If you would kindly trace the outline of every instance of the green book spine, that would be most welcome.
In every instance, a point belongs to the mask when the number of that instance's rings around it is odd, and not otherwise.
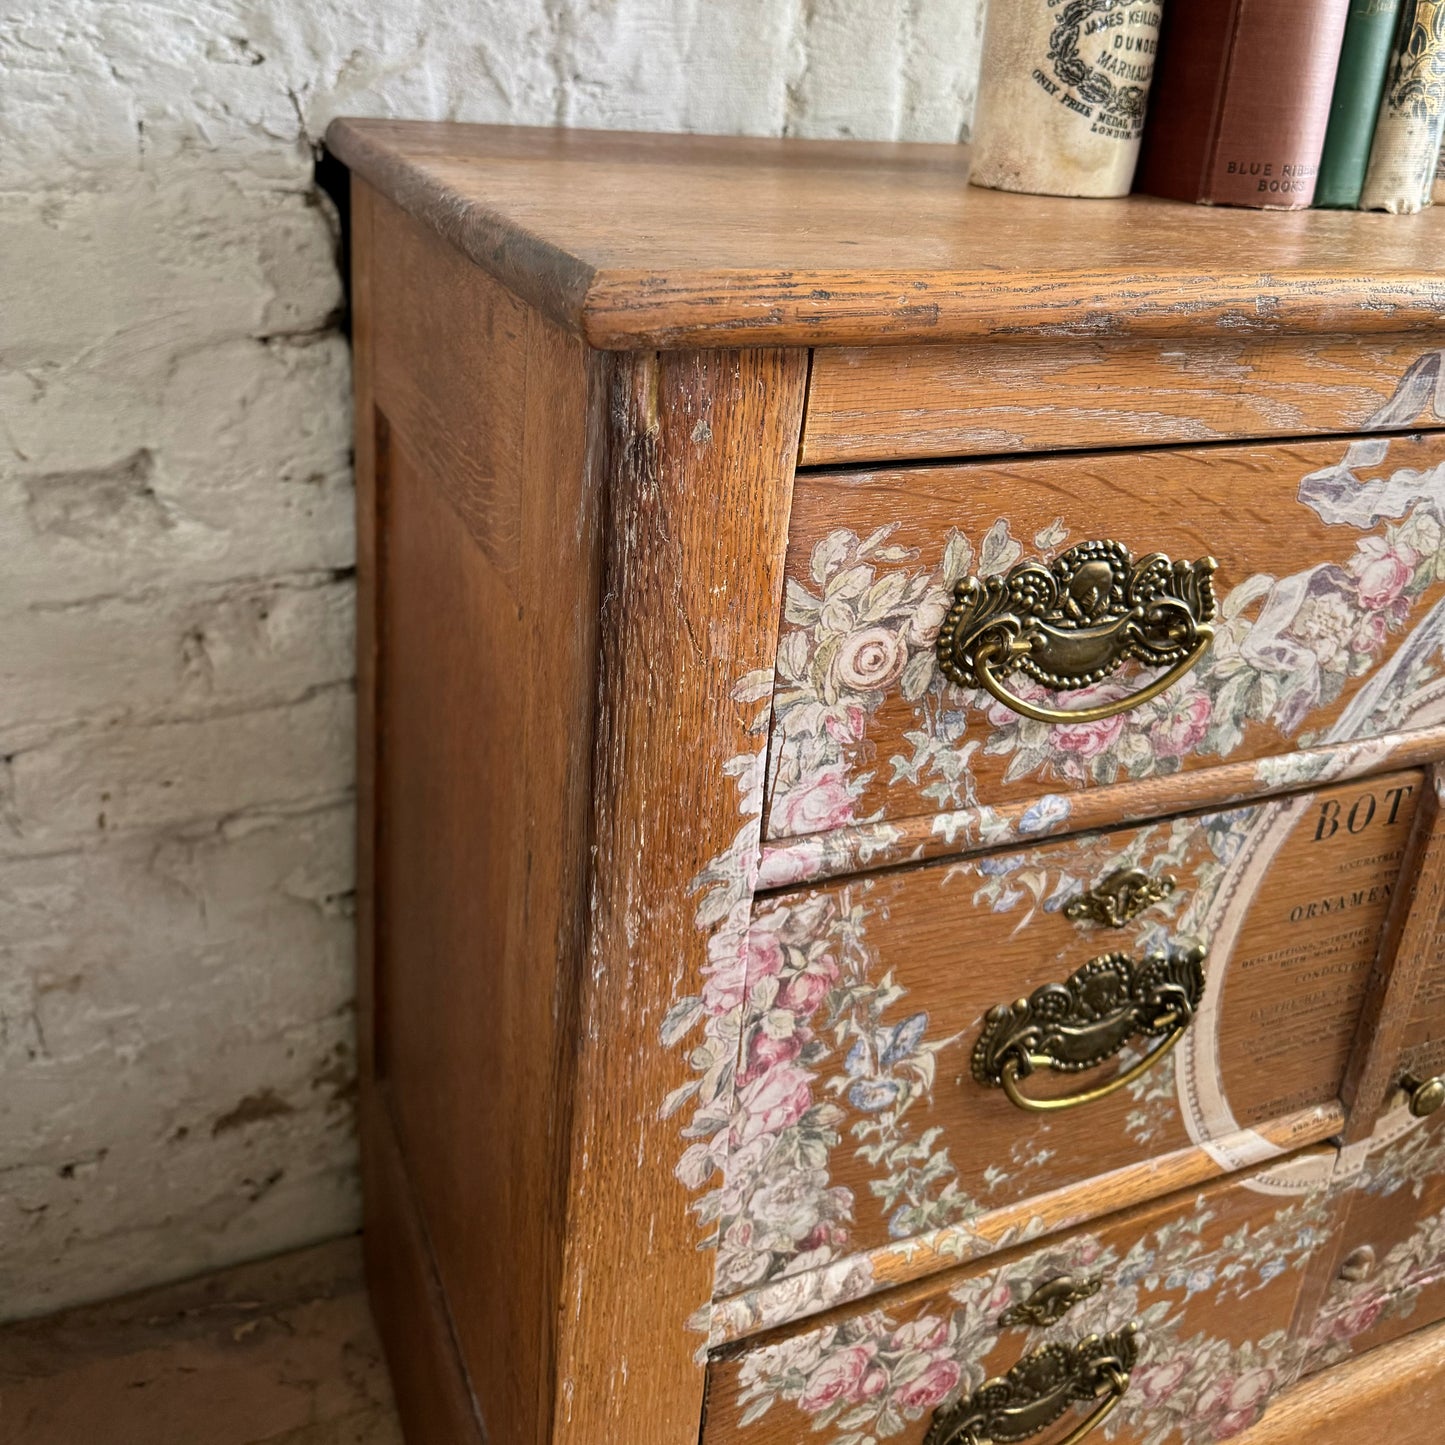
[[[1400,11],[1403,0],[1352,0],[1345,30],[1314,201],[1316,207],[1355,208],[1359,203]]]

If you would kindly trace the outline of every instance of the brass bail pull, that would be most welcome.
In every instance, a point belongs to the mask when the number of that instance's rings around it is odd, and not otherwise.
[[[1148,1053],[1137,1063],[1102,1085],[1058,1098],[1030,1098],[1019,1089],[1020,1066],[1016,1059],[1012,1059],[1005,1065],[1001,1075],[1001,1085],[1005,1094],[1015,1106],[1030,1112],[1058,1112],[1101,1100],[1125,1088],[1143,1076],[1174,1049],[1186,1031],[1189,1020],[1187,1019],[1168,1034],[1160,1045]],[[1045,1056],[1029,1056],[1029,1064],[1035,1068],[1052,1066],[1053,1060]]]
[[[937,654],[942,673],[961,688],[981,688],[1020,715],[1053,725],[1097,721],[1128,711],[1164,692],[1197,665],[1212,641],[1215,604],[1211,577],[1218,564],[1209,555],[1187,563],[1154,552],[1136,560],[1120,542],[1103,539],[1075,544],[1048,564],[1025,561],[1001,576],[963,578],[955,585],[955,598],[938,635]],[[1005,680],[1017,671],[1049,688],[1065,692],[1099,683],[1130,661],[1166,670],[1130,694],[1094,705],[1068,709],[1033,702],[1007,687]]]
[[[978,682],[997,700],[1023,716],[1049,724],[1085,723],[1106,719],[1131,710],[1160,695],[1186,675],[1202,658],[1212,639],[1213,629],[1208,628],[1191,651],[1175,665],[1134,693],[1096,705],[1071,709],[1048,707],[1031,702],[1008,689],[994,672],[991,652],[980,650],[975,659],[975,670]]]
[[[1126,1394],[1131,1382],[1128,1374],[1109,1365],[1105,1371],[1108,1384],[1102,1397],[1102,1403],[1075,1429],[1061,1441],[1058,1445],[1078,1445],[1108,1418]]]
[[[973,1393],[937,1410],[923,1445],[984,1445],[988,1442],[1021,1442],[1042,1433],[1079,1403],[1100,1402],[1058,1445],[1077,1445],[1106,1420],[1130,1386],[1130,1372],[1138,1359],[1138,1323],[1132,1323],[1106,1335],[1089,1335],[1075,1343],[1051,1342],[1020,1360],[1005,1376],[986,1381]]]
[[[1130,1086],[1174,1050],[1194,1017],[1204,992],[1204,946],[1189,943],[1149,953],[1137,960],[1120,951],[1093,958],[1064,982],[1044,984],[1028,997],[990,1009],[972,1055],[972,1074],[978,1083],[1002,1089],[1013,1105],[1028,1112],[1054,1112],[1095,1102]],[[1104,1064],[1140,1036],[1157,1038],[1160,1042],[1140,1060],[1102,1084],[1057,1098],[1034,1098],[1023,1092],[1021,1081],[1040,1069],[1066,1073],[1081,1072]]]

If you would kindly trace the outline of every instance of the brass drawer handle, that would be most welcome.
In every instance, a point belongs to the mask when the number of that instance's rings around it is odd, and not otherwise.
[[[1104,1098],[1137,1080],[1175,1047],[1191,1022],[1203,994],[1205,948],[1195,943],[1166,951],[1153,951],[1137,961],[1118,951],[1091,959],[1065,982],[1042,985],[1028,997],[990,1009],[972,1055],[972,1077],[985,1086],[1001,1087],[1014,1106],[1039,1113],[1072,1108]],[[1055,1099],[1031,1099],[1019,1089],[1019,1082],[1042,1067],[1057,1072],[1078,1072],[1098,1066],[1116,1055],[1137,1035],[1161,1037],[1163,1041],[1135,1065],[1095,1088]]]
[[[1064,724],[1095,721],[1122,713],[1162,693],[1197,664],[1212,640],[1214,558],[1207,556],[1190,563],[1153,552],[1136,560],[1122,544],[1108,539],[1077,543],[1049,563],[1021,562],[1003,576],[961,578],[937,640],[937,654],[942,673],[962,688],[981,687],[1020,715],[1048,723]],[[1071,710],[1040,706],[1008,690],[1003,680],[1018,671],[1055,690],[1076,689],[1104,680],[1129,660],[1169,669],[1133,694],[1101,704]]]
[[[1132,1324],[1104,1336],[1090,1335],[1074,1344],[1050,1343],[1020,1360],[1002,1377],[987,1381],[968,1397],[936,1411],[923,1445],[980,1445],[1022,1441],[1046,1429],[1076,1403],[1101,1400],[1101,1405],[1057,1445],[1077,1445],[1108,1417],[1130,1386],[1130,1373],[1138,1356],[1137,1325]]]

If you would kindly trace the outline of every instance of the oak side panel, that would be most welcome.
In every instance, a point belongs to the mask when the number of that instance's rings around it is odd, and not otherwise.
[[[1206,441],[1358,430],[1367,426],[1391,397],[1401,377],[1416,366],[1425,392],[1440,372],[1440,352],[1423,352],[1419,336],[1201,337],[1002,341],[958,347],[912,346],[819,349],[813,359],[801,456],[804,465],[994,453]],[[1427,412],[1424,424],[1443,424]]]
[[[373,1315],[386,1355],[407,1445],[491,1445],[471,1393],[436,1266],[397,1145],[383,1085],[372,1087],[362,1121],[362,1167],[367,1216],[363,1245]]]
[[[384,1085],[377,1078],[375,977],[378,927],[377,867],[384,841],[379,837],[377,800],[381,766],[377,721],[380,696],[378,617],[388,443],[387,429],[374,404],[374,332],[372,283],[375,269],[373,217],[377,199],[370,187],[357,179],[352,186],[352,328],[354,376],[357,562],[357,1035],[362,1175],[366,1227],[364,1249],[373,1315],[385,1346],[399,1410],[407,1422],[409,1445],[482,1445],[483,1438],[430,1253],[398,1151]]]
[[[372,405],[387,446],[384,544],[376,561],[378,676],[376,801],[377,1010],[373,1028],[399,1165],[415,1210],[415,1232],[427,1242],[454,1335],[487,1438],[521,1444],[550,1438],[578,968],[584,923],[601,534],[597,516],[602,398],[598,359],[391,205],[376,199],[370,220]],[[425,1335],[398,1330],[393,1354],[426,1351]]]
[[[781,602],[782,570],[806,365],[802,352],[749,351],[634,356],[619,364],[611,421],[609,530],[602,616],[602,683],[593,787],[595,867],[583,996],[559,1357],[557,1445],[686,1445],[696,1439],[704,1382],[688,1320],[711,1294],[713,1260],[673,1171],[686,1146],[680,1117],[663,1118],[664,1100],[688,1078],[686,1051],[665,1048],[660,1034],[670,1007],[697,989],[715,936],[697,920],[709,892],[700,875],[724,855],[755,860],[758,836],[757,791],[731,764],[761,755],[757,694],[739,697],[738,683],[770,668]],[[748,898],[732,909],[730,947],[741,948]]]

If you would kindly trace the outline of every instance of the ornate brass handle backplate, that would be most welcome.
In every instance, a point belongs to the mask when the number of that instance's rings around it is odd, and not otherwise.
[[[960,578],[937,641],[937,656],[944,675],[963,688],[981,687],[1019,714],[1051,724],[1100,720],[1128,710],[1163,692],[1199,662],[1212,638],[1214,558],[1206,556],[1191,563],[1152,553],[1137,559],[1118,541],[1096,540],[1075,544],[1049,563],[1023,562],[1002,576]],[[1134,693],[1094,706],[1069,710],[1038,705],[1007,689],[1004,680],[1018,671],[1055,690],[1075,689],[1100,682],[1130,660],[1168,669]]]
[[[1058,1445],[1077,1445],[1109,1415],[1129,1388],[1130,1374],[1138,1356],[1137,1327],[1132,1324],[1104,1336],[1090,1335],[1074,1344],[1050,1343],[1020,1360],[1002,1377],[987,1381],[970,1396],[937,1411],[923,1445],[1011,1445],[1044,1431],[1075,1404],[1100,1399],[1103,1403]]]
[[[1063,908],[1064,916],[1077,923],[1091,923],[1112,928],[1122,928],[1142,911],[1169,896],[1177,886],[1176,878],[1168,873],[1152,878],[1139,868],[1121,868],[1111,872],[1097,884],[1071,899]]]
[[[1103,1277],[1079,1278],[1065,1273],[1049,1279],[1032,1291],[1030,1295],[1007,1308],[999,1315],[999,1328],[1029,1327],[1042,1328],[1056,1323],[1077,1304],[1097,1294],[1103,1287]]]
[[[1197,943],[1149,953],[1137,961],[1118,951],[1093,958],[1063,983],[1049,983],[1013,1003],[991,1008],[972,1054],[972,1074],[979,1083],[1002,1088],[1012,1103],[1028,1111],[1056,1111],[1099,1100],[1127,1086],[1153,1067],[1181,1040],[1203,995],[1205,949]],[[1038,1099],[1024,1095],[1019,1083],[1039,1069],[1077,1073],[1097,1066],[1116,1056],[1135,1036],[1162,1037],[1162,1042],[1135,1065],[1094,1088],[1058,1098]]]

